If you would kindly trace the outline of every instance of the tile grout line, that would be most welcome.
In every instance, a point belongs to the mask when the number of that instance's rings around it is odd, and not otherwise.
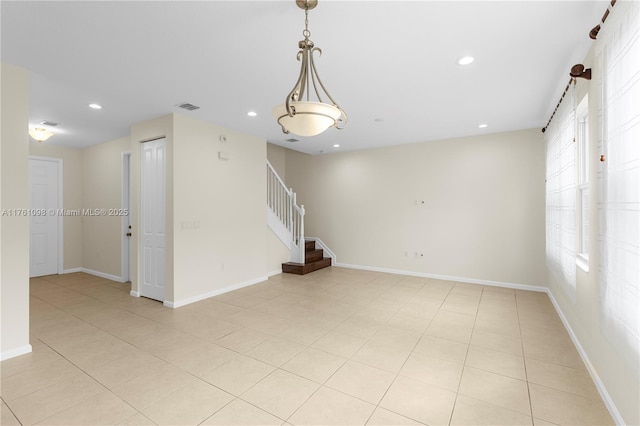
[[[517,294],[516,292],[515,298],[516,306],[516,310],[518,317],[518,328],[520,333],[522,354],[522,360],[524,368],[525,379],[527,386],[527,391],[530,411],[532,422],[533,423],[534,414],[533,411],[533,406],[531,398],[531,393],[530,384],[528,376],[527,366],[525,354],[524,341],[521,324],[520,317],[520,312]]]
[[[449,419],[448,425],[451,425],[457,402],[460,390],[461,383],[463,378],[466,366],[466,362],[469,352],[471,345],[471,339],[473,335],[473,330],[475,329],[475,325],[477,321],[478,311],[482,298],[482,294],[484,294],[484,288],[482,288],[480,300],[478,302],[478,306],[476,309],[476,314],[474,318],[474,323],[472,327],[472,331],[467,346],[467,350],[465,354],[465,357],[463,361],[463,367],[455,394],[454,403],[452,407],[451,412]]]
[[[280,370],[289,374],[292,374],[318,384],[318,386],[308,398],[298,406],[288,418],[290,418],[301,409],[302,406],[308,402],[310,398],[317,394],[322,387],[334,390],[339,393],[369,404],[371,403],[337,389],[327,386],[326,383],[344,367],[346,363],[351,361],[355,362],[354,357],[363,346],[371,342],[381,331],[385,327],[394,330],[399,330],[409,332],[412,330],[401,327],[396,328],[389,325],[389,321],[413,300],[414,300],[419,292],[417,289],[410,298],[405,299],[401,292],[393,294],[393,303],[385,307],[392,308],[393,312],[389,316],[380,326],[376,326],[376,330],[370,337],[362,338],[364,342],[356,351],[343,361],[340,366],[336,369],[321,383],[312,380],[293,372],[288,371],[282,368],[286,363],[293,359],[305,350],[312,349],[317,350],[324,353],[333,354],[322,349],[312,346],[317,342],[336,329],[346,321],[355,317],[369,309],[377,309],[371,305],[378,301],[384,300],[384,294],[391,289],[400,287],[413,288],[413,285],[401,286],[396,282],[385,288],[374,299],[370,300],[364,305],[359,305],[353,310],[349,310],[349,315],[340,320],[340,322],[333,324],[320,336],[310,343],[299,343],[297,340],[292,342],[303,347],[302,350],[280,365],[272,365],[275,371]],[[82,309],[82,303],[74,303],[67,305],[63,308],[54,305],[42,299],[43,296],[30,295],[30,296],[62,313],[66,316],[76,319],[90,326],[96,330],[99,330],[125,343],[131,347],[142,351],[171,366],[175,367],[181,371],[218,389],[228,394],[228,392],[205,380],[195,373],[191,373],[170,361],[165,360],[149,352],[134,344],[128,342],[112,332],[103,329],[77,316],[73,313],[64,310],[70,308],[76,310],[76,307]],[[181,328],[177,328],[172,325],[168,325],[146,316],[128,308],[122,308],[119,299],[114,296],[109,298],[112,302],[99,299],[91,295],[85,294],[68,287],[52,282],[47,282],[55,285],[61,288],[81,295],[90,299],[98,302],[106,307],[111,308],[123,312],[127,312],[138,317],[145,318],[155,324],[170,328],[186,335],[200,339],[207,344],[211,343],[215,345],[215,340],[205,339],[193,334],[189,331],[186,331]],[[279,286],[277,291],[281,291],[284,295],[288,294],[293,295],[299,295],[302,297],[316,297],[329,293],[332,297],[337,296],[341,298],[336,300],[345,300],[348,298],[357,297],[357,292],[353,293],[345,290],[342,286],[348,284],[348,280],[343,278],[344,284],[337,284],[333,283],[330,287],[325,286],[322,279],[318,279],[316,283],[324,285],[319,293],[305,293],[302,291],[290,291],[288,287],[281,282],[275,284]],[[397,381],[401,375],[400,373],[412,355],[416,353],[415,351],[420,341],[427,334],[425,334],[438,312],[444,312],[442,309],[447,297],[452,294],[455,284],[449,288],[446,296],[441,301],[434,316],[430,318],[420,333],[418,339],[414,344],[407,357],[399,368],[390,384],[386,389],[376,404],[372,404],[374,407],[366,422],[370,421],[372,417],[378,408],[383,409],[380,404],[387,395],[390,389]],[[528,306],[529,298],[518,298],[516,293],[514,296],[518,325],[518,329],[520,336],[520,349],[522,352],[522,360],[524,368],[524,380],[527,384],[527,388],[530,412],[530,417],[533,421],[533,414],[530,384],[528,374],[529,374],[525,360],[524,346],[524,340],[522,337],[523,330],[522,325],[522,308]],[[451,423],[454,415],[463,375],[471,348],[471,341],[468,340],[465,355],[463,361],[463,371],[460,376],[458,383],[456,394],[449,418],[449,423]],[[36,337],[45,346],[49,348],[55,353],[59,355],[64,359],[68,361],[93,380],[96,381],[91,375],[57,351],[47,343],[41,339]],[[475,315],[472,330],[472,334],[478,324],[481,303],[483,299],[483,295],[486,293],[486,289],[482,288],[480,299],[475,309]],[[338,312],[334,310],[329,310],[321,309],[326,306],[323,304],[311,308],[307,308],[324,315],[330,315],[330,312]],[[249,355],[230,348],[224,348],[234,353],[234,357],[241,355],[259,361],[257,362],[266,363],[253,355]],[[255,407],[255,405],[243,400],[240,396],[231,395],[235,397],[229,402],[208,417],[209,418],[236,400],[239,399]],[[358,283],[357,287],[358,291],[363,290],[377,280],[373,279],[363,284]],[[269,336],[269,339],[274,338],[282,339],[288,341],[290,340],[279,336],[282,332],[275,334],[270,333],[264,333]],[[245,312],[259,311],[253,307],[242,308]],[[250,387],[247,391],[274,373],[272,372]],[[264,314],[275,318],[282,319],[283,317],[271,314],[268,312],[263,312]],[[348,336],[361,339],[353,333],[342,333]],[[303,305],[299,305],[300,301],[305,301],[300,299],[291,305],[306,307]],[[266,412],[275,417],[280,418],[271,413],[258,407],[257,408]],[[511,376],[498,373],[494,373],[502,376],[514,378]],[[294,324],[282,331],[288,330],[297,325]],[[396,413],[401,416],[410,418],[406,414]],[[109,286],[116,291],[121,290],[113,286]],[[568,392],[558,389],[559,391],[570,394],[574,392]],[[132,409],[144,416],[141,412],[134,408]],[[100,285],[104,284],[103,281],[95,284]],[[312,290],[309,286],[303,290]],[[94,293],[102,297],[103,293]],[[65,300],[61,299],[56,303],[61,303]],[[242,327],[253,330],[253,327]],[[404,325],[410,325],[410,323],[400,323]],[[101,386],[106,388],[102,383],[98,382]],[[421,288],[425,288],[425,284],[422,284]],[[195,316],[199,311],[193,312]],[[81,310],[80,313],[89,311]],[[505,335],[502,333],[496,333],[494,334]],[[265,299],[266,302],[273,299]],[[131,305],[131,309],[137,308]],[[177,389],[170,393],[176,393]],[[272,363],[266,362],[267,366]],[[117,358],[121,359],[127,355]],[[389,411],[395,413],[394,409]],[[369,366],[378,369],[379,367]],[[104,294],[105,298],[109,294]],[[358,328],[353,330],[358,332]],[[555,389],[554,386],[549,389]],[[376,319],[372,316],[372,320]],[[334,291],[329,290],[334,288]],[[82,332],[80,335],[84,335]],[[110,392],[112,391],[107,388]],[[369,365],[365,363],[364,365]],[[383,369],[383,371],[388,371]]]
[[[91,326],[127,344],[152,356],[162,362],[172,366],[200,381],[204,382],[230,395],[235,396],[224,390],[212,384],[188,371],[176,366],[172,362],[163,359],[139,347],[128,342],[106,330],[100,328],[75,315],[45,301],[40,298],[34,296],[44,303],[48,304],[70,316]],[[52,347],[40,338],[36,338],[41,342],[81,371],[87,376],[111,393],[116,397],[124,402],[138,413],[148,418],[143,412],[132,406],[129,402],[122,398],[93,377],[90,373],[86,371]],[[148,318],[131,311],[116,306],[115,308],[121,311],[129,312],[135,315],[148,319]],[[118,386],[128,383],[140,376],[136,376],[131,378],[120,384]],[[106,305],[113,306],[107,302],[85,295]],[[169,394],[170,395],[187,386],[186,384],[176,389]],[[169,395],[166,395],[156,401],[150,402],[149,406]],[[224,348],[234,352],[240,354],[232,349]],[[175,328],[165,324],[159,323],[168,327]],[[124,356],[115,360],[115,361],[126,357]],[[53,414],[51,417],[65,410]],[[150,320],[158,324],[158,321]],[[66,287],[58,285],[59,287],[66,288]],[[76,292],[80,294],[84,294],[80,292]],[[179,331],[184,330],[175,329]],[[190,333],[184,332],[190,335]]]
[[[144,415],[127,401],[121,398],[110,389],[103,384],[97,380],[86,371],[78,365],[41,339],[36,337],[40,342],[54,352],[78,369],[82,372],[75,375],[78,376],[83,374],[91,380],[101,386],[105,391],[110,393],[131,407],[132,409],[141,414]],[[50,418],[78,405],[85,402],[94,396],[92,396],[85,398],[69,407],[64,408],[61,410],[43,419],[36,421],[39,423],[45,421]],[[25,396],[27,396],[46,388],[66,380],[67,379],[62,379],[44,387]],[[21,425],[23,424],[19,419]],[[15,419],[18,419],[17,415]]]
[[[9,411],[13,416],[19,423],[22,426],[23,424],[22,422],[17,415],[11,408],[8,403],[4,398],[1,398],[4,404],[3,404]]]

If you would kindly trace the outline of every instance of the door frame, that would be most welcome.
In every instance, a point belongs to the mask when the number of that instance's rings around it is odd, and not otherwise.
[[[121,278],[122,282],[127,282],[131,280],[130,274],[131,252],[131,238],[126,235],[130,231],[128,227],[131,225],[131,152],[126,151],[121,153],[122,165],[122,178],[121,201],[122,209],[128,209],[128,214],[122,216],[121,221]]]
[[[53,162],[57,163],[57,178],[58,182],[57,206],[58,212],[56,212],[58,232],[57,274],[63,274],[64,272],[64,215],[58,213],[64,209],[63,200],[63,159],[51,157],[30,155],[28,160],[33,160]],[[29,196],[31,201],[31,188],[29,183]],[[31,242],[29,246],[31,249]]]

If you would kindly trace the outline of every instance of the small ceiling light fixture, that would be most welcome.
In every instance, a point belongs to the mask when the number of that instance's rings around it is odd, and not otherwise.
[[[272,112],[285,134],[291,133],[302,136],[314,136],[320,134],[330,127],[340,129],[344,128],[348,120],[346,114],[330,95],[319,78],[314,61],[313,55],[315,52],[322,53],[320,48],[314,47],[314,43],[310,39],[310,32],[308,28],[308,17],[309,11],[317,6],[318,0],[296,0],[296,5],[305,11],[305,28],[302,33],[305,39],[298,42],[299,51],[296,58],[301,62],[301,70],[297,81],[294,87],[288,95],[284,103],[273,108]],[[329,103],[323,101],[322,96],[328,98]],[[315,98],[311,97],[315,94]]]
[[[93,109],[102,109],[102,106],[96,103],[92,103],[88,105],[90,106],[89,107]]]
[[[256,117],[257,115],[258,114],[254,111],[250,111],[246,114],[250,117]]]
[[[40,143],[45,141],[53,135],[55,133],[44,128],[38,127],[35,128],[29,129],[29,135],[35,140]]]
[[[471,64],[474,60],[474,58],[470,56],[464,56],[459,59],[458,62],[459,65],[467,65]]]
[[[484,128],[488,127],[488,125],[484,123],[481,124],[477,126],[480,128]]]

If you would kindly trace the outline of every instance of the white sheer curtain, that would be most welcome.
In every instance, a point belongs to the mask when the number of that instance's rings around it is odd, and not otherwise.
[[[572,83],[545,133],[546,149],[546,253],[547,265],[557,281],[571,300],[575,302],[576,274],[576,215],[575,211],[576,197],[576,176],[575,163],[576,159],[575,130],[575,87]]]
[[[596,52],[602,66],[602,105],[603,127],[600,149],[606,160],[600,163],[599,179],[600,257],[601,325],[603,334],[638,373],[640,354],[640,146],[640,7],[637,1],[618,1],[598,37]]]

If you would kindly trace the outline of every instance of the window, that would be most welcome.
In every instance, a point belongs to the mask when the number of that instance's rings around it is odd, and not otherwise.
[[[577,150],[576,167],[577,177],[576,184],[577,194],[576,192],[577,245],[576,249],[577,253],[576,260],[579,267],[587,272],[589,271],[589,163],[590,159],[589,150],[589,133],[588,110],[588,95],[586,95],[576,109],[576,140]]]
[[[576,171],[575,116],[575,87],[573,83],[568,90],[553,119],[545,132],[546,152],[546,257],[547,265],[558,284],[572,301],[575,301],[576,285]]]

